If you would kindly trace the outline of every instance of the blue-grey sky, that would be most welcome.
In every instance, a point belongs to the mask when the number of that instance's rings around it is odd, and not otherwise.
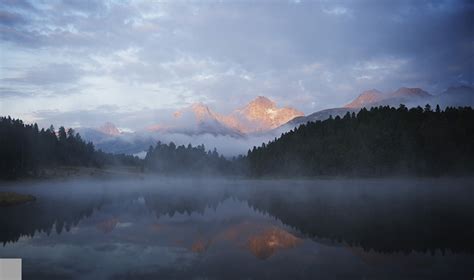
[[[49,1],[2,0],[0,6],[0,115],[10,115],[30,121],[78,126],[91,126],[108,121],[133,130],[158,123],[161,115],[198,101],[205,103],[218,112],[225,113],[244,104],[259,95],[267,96],[281,105],[292,106],[308,114],[321,109],[340,106],[348,102],[364,90],[375,88],[384,91],[391,91],[402,86],[423,88],[435,95],[450,86],[473,83],[474,37],[474,6],[472,1],[188,1]]]

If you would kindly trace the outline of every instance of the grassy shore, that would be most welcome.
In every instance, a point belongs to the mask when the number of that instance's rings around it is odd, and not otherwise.
[[[63,166],[58,166],[56,167],[50,167],[44,168],[33,173],[32,172],[16,178],[4,179],[0,179],[0,189],[2,182],[15,181],[47,180],[56,179],[68,179],[91,178],[100,178],[105,179],[125,177],[131,177],[142,178],[144,174],[139,167],[125,166],[105,166],[100,168],[92,167]]]
[[[35,201],[36,199],[34,196],[30,195],[22,194],[11,192],[0,192],[0,207],[6,206],[10,206],[28,202]]]

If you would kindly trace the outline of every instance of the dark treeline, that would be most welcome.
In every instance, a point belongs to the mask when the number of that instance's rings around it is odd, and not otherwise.
[[[258,148],[254,147],[247,155],[248,171],[251,176],[306,176],[329,175],[362,175],[366,176],[397,175],[412,175],[429,176],[467,174],[474,174],[474,112],[471,107],[457,108],[447,108],[442,112],[437,105],[434,112],[428,104],[424,109],[420,107],[409,109],[402,105],[398,108],[382,107],[363,109],[358,113],[347,114],[343,117],[331,118],[327,120],[307,123]]]
[[[442,112],[438,107],[433,111],[428,104],[424,109],[420,107],[409,109],[402,105],[398,108],[382,107],[360,110],[357,114],[348,112],[345,116],[305,124],[260,147],[255,147],[244,157],[240,156],[231,160],[226,159],[215,150],[207,151],[204,146],[178,146],[173,143],[165,144],[158,142],[155,147],[150,147],[144,160],[128,155],[114,155],[95,150],[92,143],[87,143],[72,129],[66,130],[62,127],[56,132],[53,127],[39,130],[36,124],[26,125],[22,121],[4,117],[0,119],[0,177],[11,178],[28,175],[37,175],[43,167],[66,166],[83,166],[100,167],[106,165],[119,165],[140,166],[152,173],[173,175],[180,174],[194,175],[205,174],[264,176],[314,176],[329,175],[370,176],[403,175],[429,176],[474,174],[474,111],[471,107],[459,108],[448,108]]]
[[[204,145],[200,145],[196,147],[191,146],[191,144],[178,146],[176,146],[173,142],[166,144],[158,142],[155,147],[150,146],[145,158],[145,168],[152,172],[164,174],[228,174],[232,171],[230,167],[232,163],[221,155],[219,155],[215,148],[212,152],[206,150]]]
[[[140,164],[139,159],[135,157],[127,155],[114,155],[96,151],[92,143],[86,143],[79,134],[72,129],[67,130],[63,127],[60,127],[57,132],[52,125],[49,129],[39,129],[36,123],[31,125],[25,124],[20,120],[9,117],[0,117],[0,178],[15,178],[19,177],[40,175],[41,171],[45,168],[60,166],[81,166],[100,167],[109,164],[119,164],[136,165]]]

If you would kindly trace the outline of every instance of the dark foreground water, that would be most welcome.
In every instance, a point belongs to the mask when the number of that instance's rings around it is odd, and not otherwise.
[[[2,186],[1,191],[12,189],[37,196],[37,201],[22,205],[0,208],[0,257],[23,258],[23,279],[469,279],[474,278],[474,184],[472,179],[366,180],[260,181],[147,178],[143,180],[90,181],[39,183],[23,185]]]

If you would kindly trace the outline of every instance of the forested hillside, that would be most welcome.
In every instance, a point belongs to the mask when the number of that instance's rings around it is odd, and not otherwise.
[[[83,166],[100,167],[106,164],[115,164],[138,165],[139,161],[138,158],[127,155],[114,155],[95,150],[93,144],[85,142],[77,132],[76,134],[72,128],[67,130],[63,127],[59,127],[57,133],[52,125],[49,129],[43,129],[39,130],[37,124],[24,124],[23,121],[9,117],[0,117],[0,178],[15,178],[25,176],[35,176],[39,174],[43,168],[59,166]]]
[[[39,130],[36,124],[28,125],[19,120],[4,117],[0,118],[0,178],[10,178],[37,175],[45,168],[59,166],[82,166],[101,167],[105,165],[129,165],[143,168],[151,173],[177,175],[194,175],[209,174],[263,176],[335,176],[340,175],[361,176],[413,175],[417,176],[470,175],[474,174],[474,111],[471,107],[439,109],[432,110],[430,106],[408,109],[402,105],[398,108],[386,106],[360,110],[358,114],[348,113],[343,117],[330,118],[323,121],[310,122],[282,135],[281,137],[259,147],[255,147],[244,157],[240,156],[232,160],[226,159],[216,151],[207,151],[204,146],[177,146],[173,143],[167,144],[158,142],[155,147],[151,145],[144,161],[130,155],[114,155],[95,150],[92,143],[87,143],[73,130],[60,127],[56,132],[53,127]]]
[[[424,109],[420,107],[409,109],[402,105],[398,108],[388,107],[377,107],[369,110],[363,109],[358,113],[347,114],[343,117],[331,118],[327,120],[307,123],[260,147],[249,150],[247,157],[248,171],[251,176],[271,175],[282,176],[353,175],[366,175],[370,176],[391,175],[439,175],[474,174],[474,111],[471,107],[451,108],[441,111],[438,107],[433,111],[428,104]]]
[[[147,170],[155,173],[164,174],[229,174],[231,162],[226,159],[217,153],[216,149],[207,152],[203,144],[196,147],[190,145],[186,146],[183,145],[177,146],[172,142],[168,144],[158,142],[155,147],[151,146],[150,147],[145,158],[145,166]]]

